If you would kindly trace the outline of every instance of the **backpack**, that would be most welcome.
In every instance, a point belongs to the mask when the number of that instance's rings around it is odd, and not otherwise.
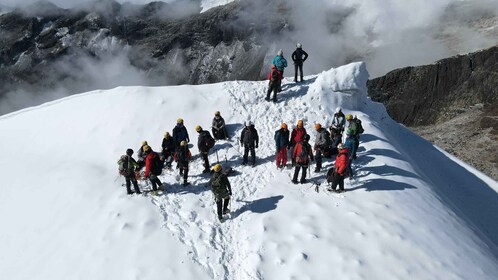
[[[272,71],[271,80],[272,82],[279,81],[279,75],[278,70],[274,70]]]
[[[117,161],[119,167],[118,168],[119,174],[124,175],[126,175],[128,167],[128,157],[126,155],[122,155],[118,161],[118,163]]]
[[[215,141],[213,137],[209,134],[207,134],[206,137],[206,143],[208,148],[210,149],[214,147],[215,143]]]
[[[357,127],[357,134],[362,134],[364,131],[364,129],[363,129],[361,120],[355,117],[353,120],[357,125],[358,129]]]
[[[163,167],[163,163],[161,161],[160,157],[159,157],[156,152],[156,156],[153,156],[151,164],[152,162],[151,170],[152,174],[156,175],[157,176],[161,175]]]
[[[309,154],[309,146],[305,143],[301,143],[301,150],[299,155],[298,156],[297,162],[299,162],[304,163],[302,162],[307,162]]]
[[[325,129],[323,129],[321,133],[322,133],[322,135],[325,140],[326,141],[324,145],[326,146],[324,147],[327,147],[331,145],[331,137],[329,131],[328,131]]]

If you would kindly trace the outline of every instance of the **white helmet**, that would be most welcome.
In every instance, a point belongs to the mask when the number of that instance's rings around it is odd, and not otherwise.
[[[302,48],[302,47],[301,43],[297,43],[296,46],[298,48]]]
[[[279,51],[278,49],[277,55],[282,56],[283,55],[283,51],[281,48]]]
[[[252,126],[253,125],[252,121],[246,121],[245,124],[245,126]]]
[[[343,110],[342,109],[341,107],[337,107],[335,111],[335,113],[339,113]]]

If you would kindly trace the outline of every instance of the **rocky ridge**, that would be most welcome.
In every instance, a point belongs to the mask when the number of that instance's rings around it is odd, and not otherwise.
[[[397,121],[406,125],[423,137],[475,167],[494,179],[498,181],[498,46],[477,52],[448,58],[429,65],[403,68],[395,70],[382,77],[370,80],[367,82],[369,95],[373,100],[384,103],[390,116]]]

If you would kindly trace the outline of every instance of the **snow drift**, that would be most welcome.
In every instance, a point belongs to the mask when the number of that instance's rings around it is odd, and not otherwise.
[[[390,119],[382,105],[367,100],[365,83],[368,78],[364,63],[354,63],[307,78],[304,83],[295,84],[285,80],[277,104],[263,102],[267,82],[236,81],[209,85],[162,87],[123,87],[77,95],[0,117],[0,166],[3,176],[0,191],[0,245],[0,270],[6,279],[250,279],[494,279],[498,273],[498,218],[497,183],[445,153]],[[172,130],[178,117],[182,117],[189,131],[192,144],[196,142],[195,124],[209,129],[213,113],[219,109],[228,124],[230,140],[217,142],[215,148],[222,165],[236,167],[236,175],[230,178],[234,193],[231,218],[222,224],[217,222],[212,196],[206,184],[210,177],[202,174],[202,162],[196,155],[191,165],[190,186],[185,188],[178,183],[173,172],[165,172],[160,179],[167,184],[165,195],[127,196],[117,173],[117,159],[129,147],[138,148],[140,141],[147,140],[154,150],[159,150],[163,132]],[[354,163],[355,179],[346,183],[346,193],[341,195],[327,193],[324,182],[316,193],[311,184],[295,185],[290,183],[291,170],[278,171],[275,167],[273,134],[283,120],[292,126],[301,118],[314,139],[313,122],[329,125],[336,106],[363,119],[364,132],[357,159]],[[256,167],[241,167],[241,150],[238,144],[238,136],[245,120],[252,120],[261,135]],[[324,181],[325,173],[311,173],[309,181],[320,183]],[[333,165],[333,160],[325,160],[325,170]],[[209,161],[216,162],[214,150]]]

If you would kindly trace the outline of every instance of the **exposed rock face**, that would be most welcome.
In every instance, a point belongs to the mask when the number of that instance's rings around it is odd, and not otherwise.
[[[65,10],[48,3],[38,3],[27,12],[18,10],[0,16],[0,96],[7,91],[30,85],[49,88],[55,84],[80,82],[77,78],[79,68],[83,68],[85,63],[97,63],[114,54],[125,53],[127,61],[146,75],[149,85],[179,84],[183,83],[196,84],[238,79],[258,79],[263,77],[262,69],[269,46],[265,38],[270,33],[284,29],[286,21],[278,16],[267,16],[275,7],[271,5],[259,7],[263,11],[260,18],[253,18],[251,23],[237,24],[247,20],[244,16],[246,9],[253,9],[250,1],[237,2],[211,9],[204,13],[199,14],[200,9],[198,1],[191,1],[188,7],[171,4],[156,2],[141,6],[128,4],[122,4],[112,1],[99,1],[85,9],[73,10]],[[72,65],[72,69],[68,69],[67,65]]]
[[[382,77],[368,81],[369,96],[374,100],[385,104],[388,112],[395,120],[413,128],[417,133],[476,167],[498,181],[498,46],[478,52],[444,59],[431,65],[412,67],[395,70]]]

